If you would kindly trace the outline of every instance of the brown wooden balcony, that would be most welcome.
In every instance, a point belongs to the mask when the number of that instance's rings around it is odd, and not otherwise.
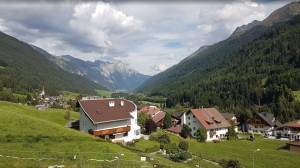
[[[131,127],[129,126],[125,127],[122,127],[110,129],[95,131],[89,131],[90,134],[96,136],[106,135],[118,133],[123,132],[129,132],[131,129]]]

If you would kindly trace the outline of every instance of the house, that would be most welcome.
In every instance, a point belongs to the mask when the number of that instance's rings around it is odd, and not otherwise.
[[[144,106],[137,112],[141,113],[139,112],[144,112],[148,114],[152,117],[152,120],[156,123],[158,127],[162,127],[163,125],[163,120],[165,116],[165,112],[155,106],[150,105],[150,106],[148,105],[146,106]]]
[[[258,113],[252,117],[252,118],[247,121],[248,127],[248,131],[251,132],[256,133],[260,133],[268,135],[271,135],[273,129],[282,125],[279,121],[275,120],[274,114],[266,112],[260,112],[262,113]]]
[[[287,143],[288,150],[294,152],[300,152],[300,141],[298,138],[297,140],[291,141]]]
[[[273,134],[276,136],[289,138],[291,140],[300,140],[300,120],[294,120],[296,121],[291,121],[282,125],[283,126],[278,127],[273,130]]]
[[[235,114],[233,113],[221,113],[226,120],[231,124],[231,122],[235,124],[235,129],[234,127],[235,132],[238,132],[238,124],[240,123],[237,122],[237,118]]]
[[[192,130],[191,135],[195,138],[197,130],[201,127],[204,127],[207,131],[207,141],[212,141],[212,140],[224,138],[226,133],[228,132],[228,129],[231,125],[229,123],[216,108],[200,108],[198,109],[191,109],[182,115],[181,120],[181,125],[185,124],[189,126]]]
[[[136,105],[132,102],[124,99],[92,99],[90,100],[79,100],[80,108],[80,122],[79,127],[81,132],[89,133],[95,136],[107,139],[111,139],[114,142],[126,142],[131,141],[135,139],[140,139],[140,126],[137,125],[137,109]]]
[[[184,112],[173,112],[171,115],[172,121],[172,125],[175,126],[180,124],[181,122],[181,116],[182,116]]]

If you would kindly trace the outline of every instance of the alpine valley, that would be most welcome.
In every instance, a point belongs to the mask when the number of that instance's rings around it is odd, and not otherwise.
[[[255,113],[264,111],[273,112],[278,119],[283,122],[300,118],[300,106],[295,96],[300,88],[300,16],[300,2],[293,2],[271,13],[269,17],[262,21],[254,21],[251,23],[237,28],[230,37],[225,40],[215,44],[201,48],[178,64],[150,78],[146,82],[136,89],[136,91],[150,94],[163,96],[168,98],[166,103],[167,107],[174,107],[178,105],[197,108],[202,106],[207,107],[216,106],[225,111],[233,112],[242,116],[250,116]]]

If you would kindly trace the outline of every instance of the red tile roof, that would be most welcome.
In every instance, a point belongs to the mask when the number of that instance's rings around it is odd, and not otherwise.
[[[276,127],[276,131],[277,129],[281,129],[286,127],[293,128],[300,128],[300,120],[296,120],[288,122],[277,128]]]
[[[154,106],[146,106],[144,107],[138,111],[141,112],[143,111],[152,116],[153,115],[158,112],[162,110],[161,109]]]
[[[200,109],[192,109],[188,111],[188,113],[190,112],[195,115],[195,116],[201,124],[202,125],[207,129],[225,128],[232,126],[229,123],[217,109],[213,108],[202,108]]]
[[[123,99],[101,99],[97,100],[83,100],[79,101],[80,106],[87,115],[92,121],[94,123],[98,123],[111,121],[128,119],[132,117],[130,113],[136,110],[136,105],[130,101]],[[109,102],[114,102],[114,106],[113,107],[109,107]],[[121,105],[121,101],[123,101],[125,105],[121,106]]]
[[[163,111],[158,112],[156,115],[155,114],[152,118],[152,120],[156,123],[157,123],[165,117],[165,112]]]
[[[167,129],[168,131],[178,134],[181,132],[182,128],[180,125],[176,125],[178,126],[173,126]]]

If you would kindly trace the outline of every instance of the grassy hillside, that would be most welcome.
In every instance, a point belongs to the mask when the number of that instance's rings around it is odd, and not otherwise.
[[[84,167],[95,167],[100,165],[104,166],[116,167],[119,163],[126,166],[133,165],[142,165],[139,161],[141,157],[118,145],[103,141],[99,139],[72,129],[66,128],[64,125],[67,121],[63,119],[65,112],[64,110],[46,109],[46,111],[37,111],[35,108],[6,102],[0,102],[0,128],[1,132],[0,137],[0,167],[45,167],[56,164],[56,165],[61,164],[66,165],[66,167],[78,167],[82,165]],[[78,113],[71,112],[71,116],[74,118],[78,118]],[[102,162],[90,160],[88,159],[107,160]],[[122,156],[118,155],[118,153],[123,153],[126,155]],[[118,162],[116,159],[117,155],[120,159]],[[136,162],[130,162],[127,160],[133,160]],[[76,154],[76,160],[73,159]],[[150,163],[144,163],[147,165]]]
[[[201,159],[196,159],[187,165],[191,166],[198,164],[204,167],[212,167],[212,165],[205,162],[203,162],[202,158],[214,161],[218,161],[222,159],[236,159],[240,161],[243,167],[248,168],[252,168],[253,158],[253,152],[257,149],[261,150],[255,153],[255,167],[261,167],[284,168],[288,168],[295,167],[300,164],[299,155],[298,153],[278,150],[277,149],[281,147],[285,146],[287,141],[275,140],[270,140],[266,139],[258,138],[254,141],[243,140],[239,140],[223,141],[220,143],[216,143],[210,142],[202,143],[198,142],[194,139],[190,140],[185,140],[180,137],[167,133],[171,140],[171,143],[179,144],[180,141],[185,141],[189,143],[189,151]],[[158,142],[150,142],[141,141],[136,144],[136,148],[141,149],[145,149],[150,146],[160,145]]]

